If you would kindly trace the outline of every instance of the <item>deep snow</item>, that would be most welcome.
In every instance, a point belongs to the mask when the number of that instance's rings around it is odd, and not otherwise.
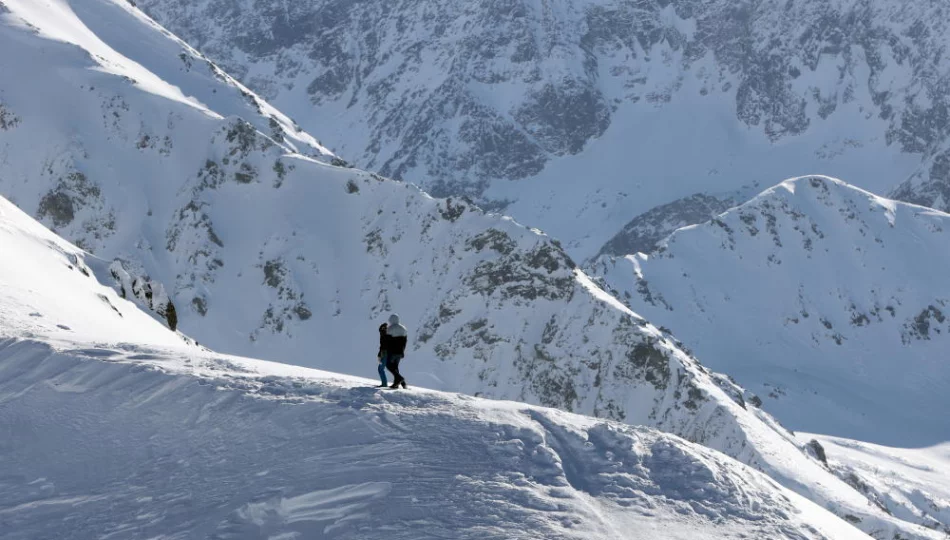
[[[546,539],[653,538],[867,538],[855,528],[760,474],[720,454],[669,435],[530,406],[424,391],[378,391],[369,382],[300,368],[208,354],[171,353],[143,346],[91,347],[56,352],[41,342],[4,340],[0,344],[0,530],[4,539],[71,538],[542,538]]]

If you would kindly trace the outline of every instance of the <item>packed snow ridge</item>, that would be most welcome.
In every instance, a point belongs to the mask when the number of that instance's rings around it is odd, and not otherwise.
[[[0,199],[0,368],[0,534],[4,539],[189,537],[242,538],[518,538],[573,539],[662,537],[682,539],[707,538],[711,531],[723,538],[867,538],[851,525],[758,472],[719,453],[668,434],[511,402],[499,402],[417,389],[410,392],[377,390],[368,380],[212,353],[164,327],[98,280],[101,262],[53,235],[5,200]]]

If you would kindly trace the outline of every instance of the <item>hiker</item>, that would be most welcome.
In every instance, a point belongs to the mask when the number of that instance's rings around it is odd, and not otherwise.
[[[390,388],[397,389],[400,385],[406,389],[406,384],[405,379],[399,374],[399,363],[404,356],[405,350],[407,343],[407,331],[406,327],[400,324],[400,320],[398,315],[394,313],[389,318],[385,333],[385,337],[383,338],[384,352],[386,359],[386,367],[394,375],[394,381]]]
[[[386,337],[387,324],[384,323],[379,326],[379,348],[377,356],[378,364],[378,372],[381,382],[380,388],[384,388],[388,386],[388,383],[386,373]]]

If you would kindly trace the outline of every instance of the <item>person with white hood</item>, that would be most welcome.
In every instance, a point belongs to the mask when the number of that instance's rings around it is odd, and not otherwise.
[[[390,388],[395,389],[401,387],[406,389],[406,382],[399,372],[399,363],[404,356],[408,338],[408,333],[406,327],[401,324],[398,314],[393,313],[388,320],[388,324],[386,327],[385,334],[382,338],[381,348],[386,360],[386,368],[394,375],[394,381]]]

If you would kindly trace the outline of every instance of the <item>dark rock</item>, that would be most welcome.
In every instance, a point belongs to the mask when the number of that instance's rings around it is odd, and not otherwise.
[[[812,438],[806,445],[806,451],[814,457],[827,466],[828,465],[827,458],[825,451],[822,445],[816,440]]]
[[[286,271],[282,261],[278,259],[266,261],[263,268],[264,276],[265,276],[264,283],[270,287],[277,288],[281,286],[286,275]]]
[[[54,227],[63,227],[71,223],[75,216],[75,209],[73,203],[73,199],[64,191],[58,189],[48,192],[41,200],[37,212],[37,218],[42,220],[48,217],[52,219]]]
[[[205,316],[207,313],[207,305],[205,299],[200,297],[194,297],[192,300],[192,304],[196,312],[198,312],[201,316]]]
[[[703,194],[696,194],[655,208],[636,217],[600,249],[598,256],[608,255],[619,256],[641,252],[648,253],[657,248],[658,243],[678,228],[707,221],[735,204],[733,199],[723,199]]]
[[[172,331],[176,331],[178,322],[177,312],[175,306],[170,300],[165,306],[164,313],[165,318],[168,326]]]

